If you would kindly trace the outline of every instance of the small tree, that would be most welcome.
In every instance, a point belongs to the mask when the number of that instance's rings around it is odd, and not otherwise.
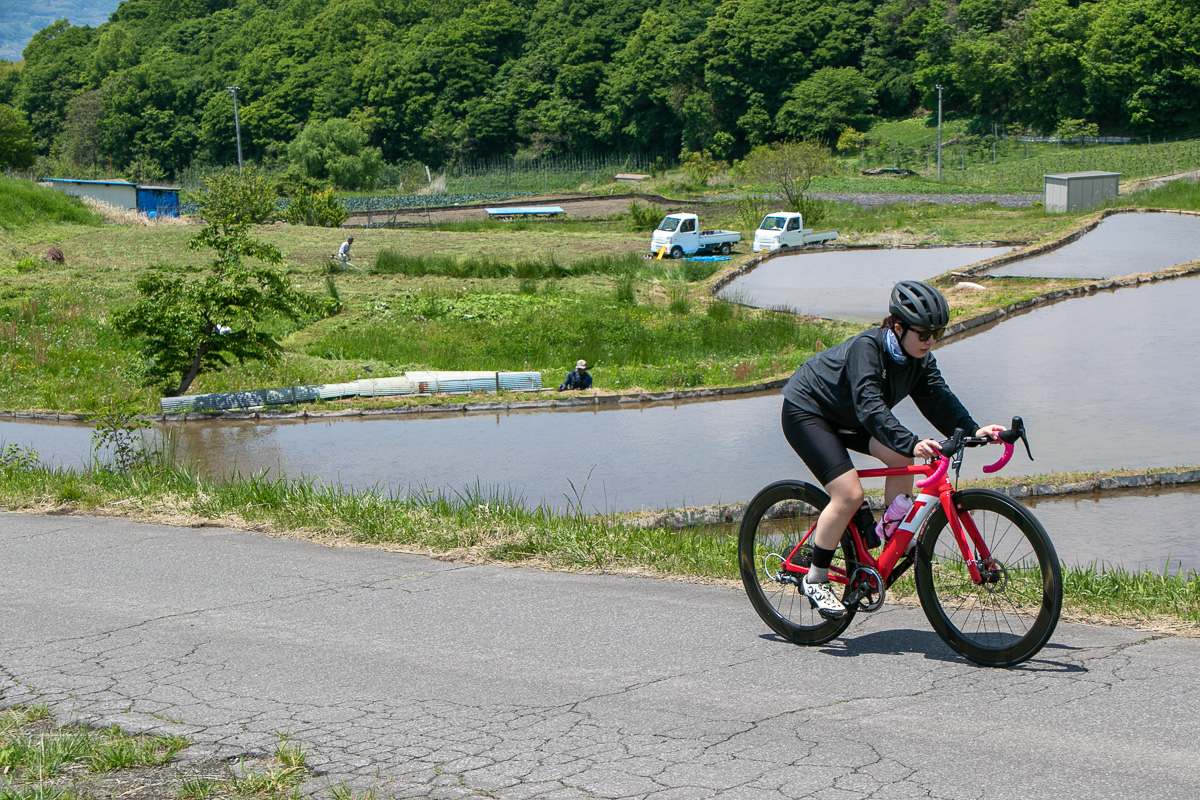
[[[683,161],[682,168],[688,179],[688,183],[693,186],[702,189],[707,186],[709,180],[719,174],[722,170],[728,168],[725,163],[714,159],[709,150],[705,149],[698,152],[685,152],[681,154]]]
[[[276,188],[264,172],[253,166],[248,166],[239,173],[235,168],[203,179],[204,189],[194,194],[192,199],[196,202],[200,216],[208,223],[219,222],[223,224],[263,224],[276,218],[278,205]]]
[[[228,218],[209,224],[188,242],[193,251],[211,247],[218,254],[205,277],[191,281],[166,269],[154,268],[136,282],[143,299],[113,317],[116,328],[126,335],[142,337],[142,377],[144,385],[160,387],[167,396],[183,395],[202,371],[222,368],[234,361],[275,359],[282,349],[264,324],[277,314],[293,320],[318,307],[317,301],[293,289],[287,278],[270,266],[284,261],[277,248],[248,237],[249,224]],[[242,262],[247,257],[264,262],[267,266],[249,267]]]
[[[755,183],[778,187],[790,209],[798,210],[805,193],[815,178],[828,173],[832,170],[833,162],[828,148],[811,142],[779,142],[754,148],[740,164],[741,171],[749,180]]]
[[[836,146],[836,150],[841,153],[861,152],[866,145],[868,140],[867,134],[858,131],[848,127],[841,131]]]

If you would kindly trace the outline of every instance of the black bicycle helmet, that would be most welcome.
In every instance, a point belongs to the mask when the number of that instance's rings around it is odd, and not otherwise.
[[[920,281],[905,280],[896,284],[892,291],[889,312],[908,326],[926,329],[945,328],[949,320],[949,311],[947,302],[941,293],[933,287]]]

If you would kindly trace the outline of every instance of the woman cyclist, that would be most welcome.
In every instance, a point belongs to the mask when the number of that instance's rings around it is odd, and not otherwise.
[[[893,287],[888,315],[879,326],[807,360],[785,384],[782,423],[786,439],[830,495],[830,502],[820,513],[811,539],[813,546],[812,563],[802,589],[823,617],[833,619],[845,615],[845,606],[831,588],[827,574],[840,537],[863,501],[863,489],[847,449],[872,455],[892,468],[914,464],[914,458],[931,459],[937,455],[937,441],[919,438],[900,423],[890,410],[909,395],[921,412],[947,438],[958,428],[994,438],[1004,425],[979,426],[943,380],[930,349],[943,336],[950,315],[946,300],[938,290],[919,281],[901,281]],[[901,494],[912,493],[913,477],[904,475],[885,478],[886,506]]]

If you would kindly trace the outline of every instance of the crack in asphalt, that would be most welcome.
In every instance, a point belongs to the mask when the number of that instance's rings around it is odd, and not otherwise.
[[[1195,678],[1193,651],[1152,649],[1171,637],[1090,632],[1085,626],[1062,626],[1069,652],[1013,671],[973,667],[952,656],[923,651],[934,635],[910,632],[920,611],[897,608],[875,616],[834,649],[782,646],[731,626],[749,624],[743,615],[705,621],[704,634],[715,625],[718,637],[696,642],[694,632],[679,638],[686,657],[658,662],[630,657],[576,682],[571,676],[506,674],[503,659],[475,671],[438,675],[420,658],[396,657],[421,644],[417,638],[378,651],[385,674],[363,682],[359,663],[313,660],[310,672],[281,670],[279,662],[308,644],[303,614],[264,615],[245,635],[256,637],[261,656],[241,661],[236,643],[222,637],[222,617],[255,608],[285,608],[300,603],[352,605],[361,594],[395,590],[397,597],[457,591],[487,572],[472,564],[361,579],[336,580],[290,562],[263,578],[304,588],[271,588],[262,597],[161,614],[89,634],[61,635],[27,626],[0,650],[0,707],[44,701],[59,718],[190,736],[196,753],[226,758],[271,754],[282,732],[303,745],[314,774],[301,791],[321,795],[343,780],[355,792],[440,800],[595,797],[646,800],[722,797],[787,798],[814,797],[952,800],[1014,797],[996,776],[1009,776],[1007,730],[1024,715],[1105,719],[1142,710],[1128,695],[1129,687],[1182,687]],[[533,590],[494,600],[521,612]],[[443,604],[437,599],[404,607],[403,613],[426,614]],[[649,625],[675,625],[670,606],[657,610]],[[949,740],[954,746],[932,762],[924,749]],[[515,693],[531,681],[548,683],[552,691]],[[703,591],[666,584],[653,591]],[[463,649],[488,646],[464,639]],[[563,636],[550,620],[548,636]],[[960,767],[954,759],[979,754]],[[525,573],[505,571],[506,582]]]

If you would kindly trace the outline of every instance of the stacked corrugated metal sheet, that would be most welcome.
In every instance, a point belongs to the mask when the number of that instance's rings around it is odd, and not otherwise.
[[[539,391],[542,387],[540,372],[411,372],[399,377],[359,380],[346,383],[278,388],[241,392],[160,398],[162,413],[177,413],[189,411],[215,411],[237,409],[243,410],[354,396],[377,397],[423,394],[463,394],[472,392],[523,391]]]

